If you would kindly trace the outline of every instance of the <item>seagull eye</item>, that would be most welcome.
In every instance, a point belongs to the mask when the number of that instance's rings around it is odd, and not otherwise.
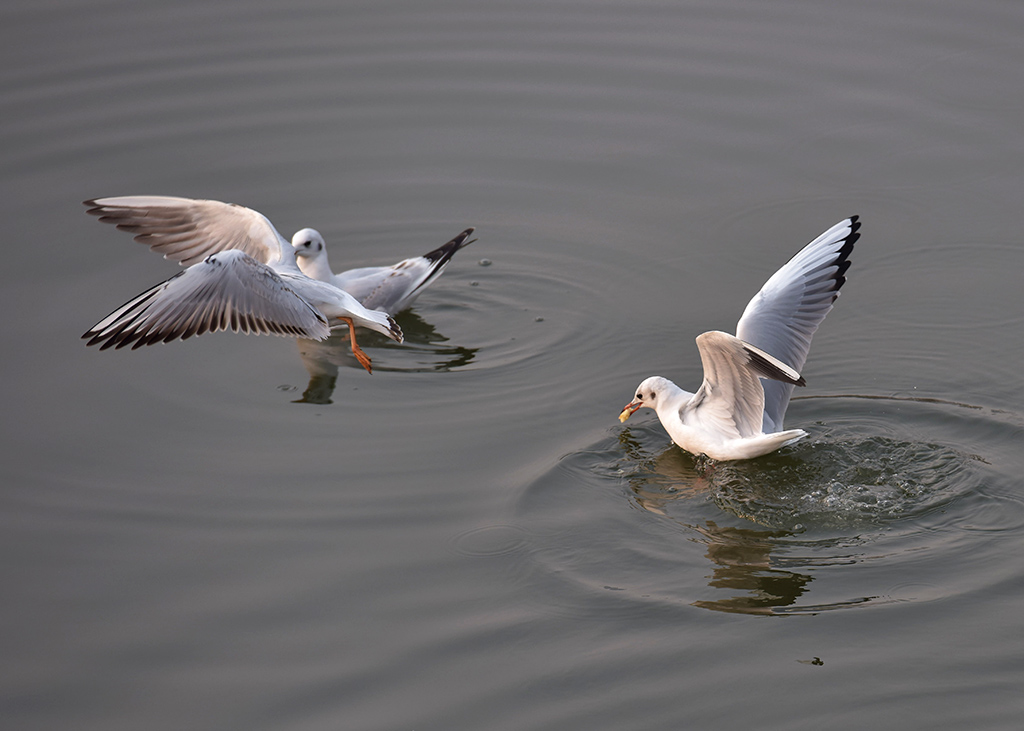
[[[643,396],[642,393],[637,393],[636,398],[639,400],[643,400]]]

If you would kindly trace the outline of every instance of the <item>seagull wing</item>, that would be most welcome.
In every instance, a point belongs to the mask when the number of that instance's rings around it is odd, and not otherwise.
[[[281,279],[287,284],[301,297],[329,319],[334,327],[340,323],[332,322],[337,318],[351,317],[356,325],[375,330],[398,342],[403,342],[402,331],[392,316],[385,312],[366,308],[352,295],[330,283],[313,279],[301,273],[280,272]]]
[[[240,250],[229,250],[211,256],[141,294],[113,312],[83,335],[90,345],[101,344],[101,349],[131,345],[133,349],[159,342],[165,342],[222,330],[229,330],[260,334],[270,334],[324,340],[331,333],[326,318],[295,291],[272,269]]]
[[[215,253],[233,249],[242,251],[261,263],[287,261],[284,256],[294,257],[291,248],[265,216],[249,208],[219,201],[160,196],[126,196],[91,199],[84,202],[90,215],[97,216],[100,221],[116,225],[118,229],[135,234],[135,240],[148,246],[154,251],[185,266],[190,266]]]
[[[764,403],[764,392],[760,378],[768,378],[794,385],[803,385],[803,380],[797,372],[769,354],[729,334],[718,331],[709,331],[696,338],[704,371],[704,382],[683,410],[682,419],[687,421],[688,411],[697,420],[702,428],[729,438],[742,438],[761,434]]]
[[[333,284],[355,296],[366,308],[380,310],[395,314],[409,307],[418,295],[440,276],[456,252],[474,241],[468,240],[474,229],[468,228],[450,241],[425,255],[407,259],[387,267],[368,267],[349,270],[333,276]]]
[[[813,335],[832,307],[845,281],[845,273],[850,265],[849,257],[859,236],[860,221],[856,215],[836,224],[807,245],[771,277],[748,304],[737,325],[736,337],[768,353],[798,372],[806,362]],[[792,391],[792,384],[766,381],[764,385],[765,396],[764,429],[766,433],[780,430]]]

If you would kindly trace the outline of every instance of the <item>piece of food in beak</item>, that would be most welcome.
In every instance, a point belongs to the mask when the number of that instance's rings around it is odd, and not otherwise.
[[[627,421],[634,412],[639,409],[640,405],[631,403],[625,407],[619,415],[619,420],[621,424]]]

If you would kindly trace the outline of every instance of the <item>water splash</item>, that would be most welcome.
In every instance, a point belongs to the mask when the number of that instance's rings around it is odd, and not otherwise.
[[[967,591],[973,580],[949,569],[968,554],[978,561],[1002,532],[1024,526],[1024,504],[1012,488],[1015,481],[1001,469],[1002,455],[1017,452],[1018,418],[994,410],[930,400],[903,399],[898,410],[880,409],[871,400],[839,399],[827,402],[830,423],[809,423],[811,437],[785,450],[754,460],[718,463],[691,455],[669,444],[656,419],[612,431],[596,444],[564,456],[557,466],[528,487],[520,504],[522,525],[530,527],[524,552],[566,590],[550,594],[560,611],[573,611],[597,600],[614,611],[643,615],[654,607],[690,607],[765,616],[798,615],[933,600]],[[980,443],[986,445],[985,457],[970,452]],[[976,441],[960,447],[969,432]]]

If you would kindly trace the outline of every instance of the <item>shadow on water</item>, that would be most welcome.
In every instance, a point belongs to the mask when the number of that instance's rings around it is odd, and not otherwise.
[[[888,432],[887,415],[868,415],[855,399],[834,398],[827,408],[838,417],[810,427],[811,437],[785,450],[755,460],[717,463],[671,446],[656,420],[617,430],[589,449],[564,456],[557,467],[528,489],[521,508],[548,530],[535,533],[535,560],[578,588],[616,586],[619,601],[632,599],[640,606],[655,600],[724,612],[763,615],[794,615],[920,600],[944,595],[941,585],[912,593],[896,589],[905,579],[905,565],[941,565],[952,560],[970,529],[994,532],[1017,528],[1024,520],[1020,500],[995,488],[1003,477],[984,457],[950,446],[970,427],[964,419],[977,421],[996,453],[1011,446],[1019,427],[992,410],[925,399],[880,399],[900,402],[899,436]]]
[[[389,350],[390,362],[385,364],[374,358],[374,371],[409,372],[449,371],[472,363],[478,349],[448,345],[448,339],[413,311],[406,311],[395,317],[404,334],[404,342],[399,344],[374,331],[360,329],[357,334],[360,346],[368,350]],[[309,374],[309,382],[300,399],[296,399],[293,403],[331,404],[340,368],[363,369],[352,354],[347,329],[341,328],[324,341],[298,340],[298,351]]]

